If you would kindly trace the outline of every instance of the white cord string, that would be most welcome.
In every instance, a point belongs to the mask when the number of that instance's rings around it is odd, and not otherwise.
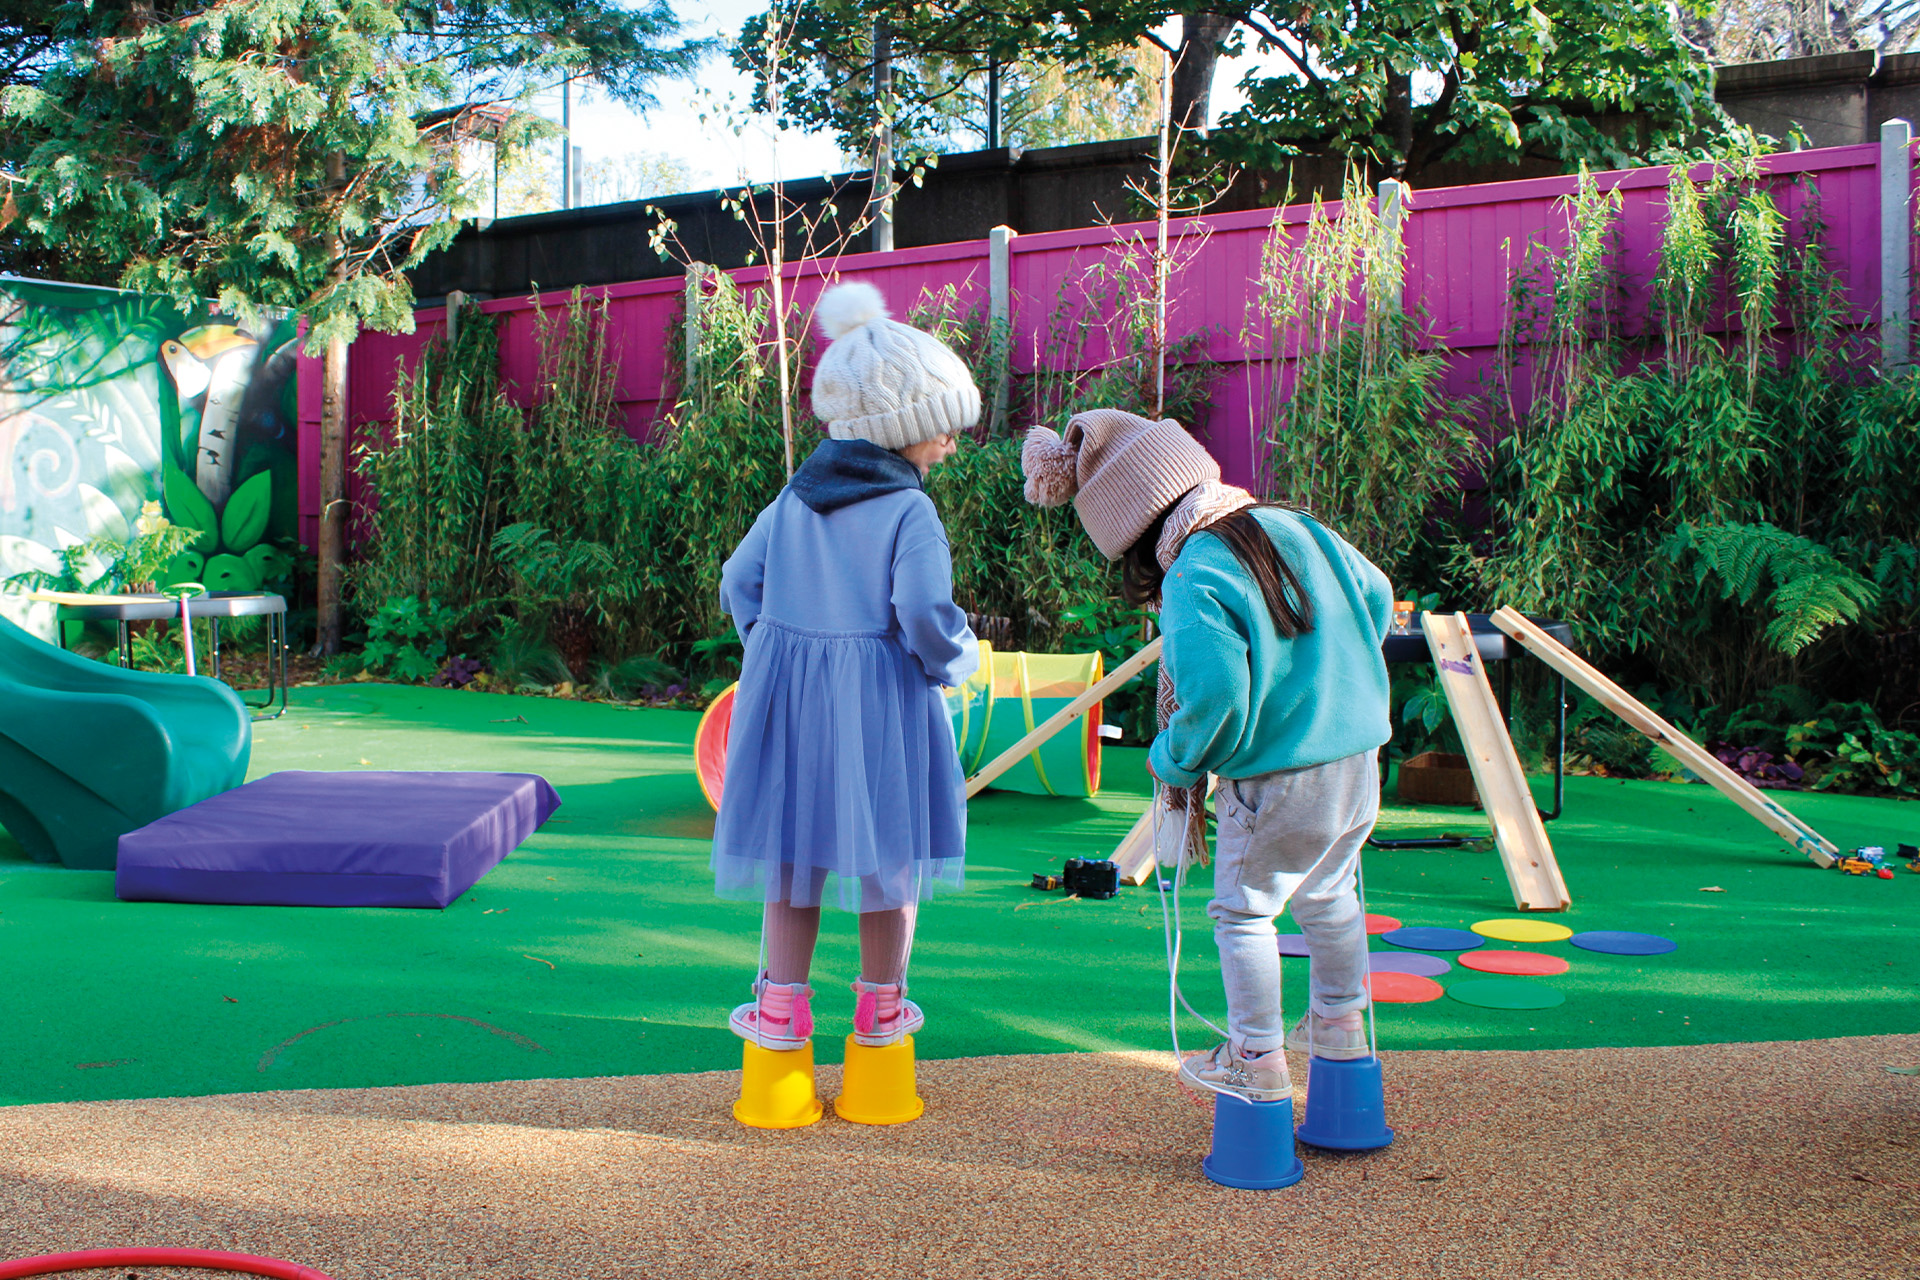
[[[1227,1032],[1193,1008],[1179,984],[1179,970],[1183,947],[1183,921],[1180,904],[1180,891],[1184,885],[1189,863],[1187,855],[1189,827],[1182,830],[1181,852],[1176,858],[1170,882],[1163,874],[1159,859],[1164,786],[1156,779],[1150,803],[1154,858],[1151,873],[1154,877],[1162,911],[1169,977],[1169,1032],[1176,1069],[1183,1060],[1178,1031],[1178,1011],[1183,1007],[1198,1020],[1224,1038],[1230,1038]],[[1195,1081],[1217,1094],[1228,1091],[1200,1081]],[[1184,810],[1188,824],[1196,820],[1193,810]],[[1172,908],[1168,907],[1169,883],[1172,890]]]
[[[1365,968],[1362,974],[1362,985],[1367,998],[1366,1003],[1369,1053],[1377,1060],[1378,1051],[1371,978],[1371,953],[1369,948],[1366,952]],[[1355,859],[1356,889],[1360,908],[1363,933],[1363,947],[1368,916],[1366,893],[1364,883],[1364,842]]]
[[[1161,846],[1162,801],[1166,787],[1156,778],[1151,799],[1151,832],[1153,839],[1154,860],[1152,871],[1160,898],[1169,977],[1169,1032],[1176,1069],[1182,1060],[1178,1028],[1178,1010],[1184,1007],[1192,1016],[1226,1040],[1230,1034],[1191,1006],[1178,982],[1183,946],[1183,924],[1179,897],[1189,868],[1187,830],[1185,829],[1171,879],[1173,904],[1170,912],[1167,901],[1169,881],[1163,876],[1158,857]],[[1364,961],[1362,984],[1366,997],[1368,1053],[1378,1059],[1377,1029],[1371,992],[1371,958]],[[1356,890],[1364,939],[1367,916],[1363,850],[1355,856]],[[1310,1058],[1316,1047],[1313,1037],[1314,1027],[1309,993],[1309,1015],[1306,1020]],[[1190,808],[1185,811],[1188,824],[1197,819]],[[1218,1093],[1224,1090],[1208,1086]]]

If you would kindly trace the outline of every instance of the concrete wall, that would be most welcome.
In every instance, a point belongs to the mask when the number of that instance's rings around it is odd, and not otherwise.
[[[428,259],[412,276],[421,304],[431,306],[455,288],[480,299],[523,295],[535,290],[679,276],[685,258],[731,267],[767,260],[765,251],[723,201],[732,193],[704,192],[516,218],[466,228],[448,249]],[[1026,151],[1003,149],[942,157],[920,185],[900,192],[895,213],[895,245],[901,249],[982,239],[998,224],[1029,234],[1130,221],[1146,214],[1130,187],[1151,179],[1154,141],[1146,138]],[[1864,52],[1730,66],[1719,70],[1715,93],[1734,120],[1781,139],[1797,124],[1814,148],[1876,142],[1880,122],[1897,116],[1920,122],[1920,53],[1886,57]],[[1233,212],[1338,195],[1346,166],[1335,158],[1305,158],[1283,173],[1243,174],[1214,212]],[[797,241],[801,217],[844,229],[862,210],[870,189],[864,174],[791,182],[786,193],[804,211],[789,224]],[[1560,167],[1546,161],[1517,165],[1433,170],[1423,175],[1422,188],[1548,176]],[[649,242],[659,220],[649,207],[677,223],[675,256],[662,259]],[[865,235],[849,251],[869,248]]]
[[[1797,124],[1813,147],[1852,145],[1877,140],[1880,122],[1897,117],[1912,119],[1920,106],[1920,54],[1903,54],[1882,58],[1872,50],[1724,67],[1716,75],[1716,96],[1736,121],[1782,139]]]

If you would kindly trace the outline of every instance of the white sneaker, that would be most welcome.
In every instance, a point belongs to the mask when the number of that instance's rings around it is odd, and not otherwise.
[[[1241,1055],[1228,1040],[1209,1051],[1190,1055],[1182,1061],[1179,1071],[1181,1077],[1195,1086],[1215,1092],[1231,1094],[1253,1102],[1275,1101],[1292,1097],[1292,1088],[1284,1051],[1274,1050],[1250,1059]]]
[[[789,1051],[805,1048],[809,1042],[814,1025],[810,1007],[811,988],[806,984],[773,984],[763,978],[754,984],[756,999],[733,1008],[729,1020],[730,1030],[745,1040],[771,1051]],[[791,1018],[774,1020],[764,1016],[763,1006],[767,989],[777,987],[791,992]]]
[[[1312,1056],[1333,1060],[1354,1060],[1372,1056],[1367,1040],[1364,1014],[1356,1010],[1331,1021],[1310,1011],[1301,1018],[1286,1039],[1286,1046],[1291,1049],[1311,1052]]]

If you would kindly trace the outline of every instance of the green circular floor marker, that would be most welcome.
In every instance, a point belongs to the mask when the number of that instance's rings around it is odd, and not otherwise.
[[[1512,978],[1490,978],[1457,981],[1447,986],[1446,995],[1467,1004],[1487,1008],[1517,1010],[1550,1008],[1564,1003],[1564,993],[1538,983]]]

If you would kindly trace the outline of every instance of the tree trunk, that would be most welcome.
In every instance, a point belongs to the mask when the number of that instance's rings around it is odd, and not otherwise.
[[[892,175],[893,169],[892,125],[892,55],[890,26],[884,19],[876,19],[873,26],[873,55],[872,78],[873,98],[876,121],[872,191],[867,212],[871,221],[871,249],[878,252],[891,251],[894,247]]]
[[[1219,55],[1219,44],[1233,28],[1234,19],[1228,15],[1201,12],[1184,14],[1181,48],[1172,73],[1172,121],[1185,131],[1203,131],[1208,127],[1212,83]]]
[[[1386,91],[1382,115],[1382,130],[1392,141],[1393,148],[1390,175],[1405,181],[1412,145],[1413,126],[1410,75],[1396,70],[1389,64],[1385,70]]]
[[[347,456],[347,343],[339,338],[328,341],[323,358],[323,390],[320,445],[320,512],[317,545],[318,572],[315,640],[312,651],[316,655],[329,655],[339,652],[341,643],[342,591],[344,572],[344,535],[346,519],[345,484]]]
[[[320,455],[320,508],[317,544],[316,625],[312,654],[319,656],[338,654],[341,644],[342,590],[344,577],[345,485],[347,458],[347,341],[331,338],[324,351]],[[344,152],[330,153],[327,164],[328,182],[337,190],[346,181]],[[343,238],[335,236],[336,284],[344,283],[345,246]]]

